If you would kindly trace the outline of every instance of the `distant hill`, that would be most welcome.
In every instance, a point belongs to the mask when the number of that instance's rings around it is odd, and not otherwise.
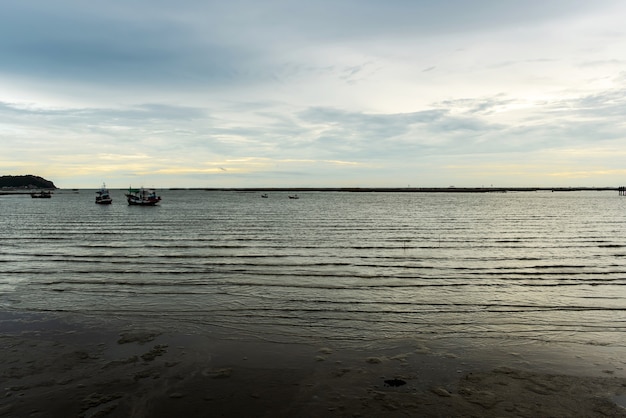
[[[45,179],[41,177],[32,175],[24,175],[14,176],[7,175],[3,176],[0,176],[0,188],[9,188],[52,189],[57,189],[53,182]]]

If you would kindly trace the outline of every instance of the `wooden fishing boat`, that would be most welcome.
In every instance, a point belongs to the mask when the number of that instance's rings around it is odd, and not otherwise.
[[[125,195],[127,199],[129,205],[150,206],[155,206],[161,201],[161,197],[157,195],[155,189],[144,189],[143,187],[139,189],[135,189],[129,188],[127,193]]]

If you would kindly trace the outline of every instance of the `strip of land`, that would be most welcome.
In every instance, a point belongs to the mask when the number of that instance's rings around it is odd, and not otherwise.
[[[619,191],[621,187],[417,187],[395,188],[339,187],[335,188],[327,187],[294,187],[286,188],[264,187],[256,188],[169,188],[166,190],[190,190],[246,192],[337,192],[370,193],[374,192],[387,193],[489,193],[524,192],[569,192],[592,191]],[[0,190],[0,195],[28,195],[34,191],[30,189],[17,189],[5,188]],[[71,189],[75,191],[78,189]]]
[[[173,190],[196,190],[219,191],[269,192],[401,192],[414,193],[418,192],[427,193],[494,193],[517,192],[562,192],[585,191],[618,191],[620,187],[417,187],[395,188],[350,188],[346,187],[332,188],[311,188],[303,187],[297,188],[292,187],[290,188],[203,188],[181,189],[170,189]]]

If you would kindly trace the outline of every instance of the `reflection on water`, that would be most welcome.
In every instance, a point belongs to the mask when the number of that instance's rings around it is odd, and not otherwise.
[[[286,193],[269,193],[263,200],[260,193],[161,190],[161,207],[132,207],[125,204],[122,191],[111,190],[114,203],[110,206],[94,205],[94,191],[60,192],[45,200],[11,196],[0,197],[0,310],[68,312],[158,322],[161,326],[199,331],[209,327],[285,341],[323,339],[353,342],[425,336],[432,339],[453,340],[464,338],[544,343],[559,342],[589,346],[625,347],[626,324],[626,245],[622,225],[626,217],[626,199],[613,192],[472,194],[456,193],[299,193],[300,199],[291,201]]]

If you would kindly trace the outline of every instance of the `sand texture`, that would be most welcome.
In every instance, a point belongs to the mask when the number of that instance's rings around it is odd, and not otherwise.
[[[603,376],[580,376],[539,373],[506,366],[489,369],[474,368],[462,359],[437,355],[420,346],[410,344],[391,350],[342,350],[335,347],[217,339],[207,336],[164,333],[148,329],[77,328],[52,322],[19,325],[14,320],[2,322],[0,373],[2,384],[1,417],[344,417],[626,417],[626,379],[607,373]]]

